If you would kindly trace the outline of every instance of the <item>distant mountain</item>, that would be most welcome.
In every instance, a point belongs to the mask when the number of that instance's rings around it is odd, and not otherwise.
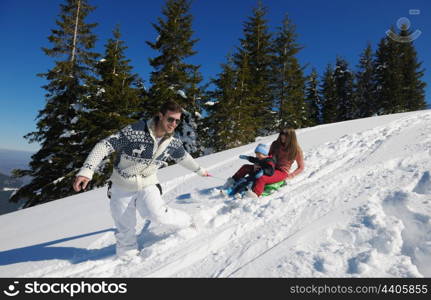
[[[23,184],[23,182],[22,181],[18,179],[14,179],[9,176],[0,173],[0,215],[14,211],[18,209],[21,204],[19,203],[12,203],[8,201],[9,198],[13,192]]]
[[[22,181],[18,179],[11,178],[11,177],[4,174],[0,173],[0,190],[3,190],[4,188],[15,189],[13,188],[18,188],[22,185]]]
[[[30,162],[32,154],[34,153],[30,152],[15,150],[0,149],[0,172],[7,175],[11,175],[11,171],[14,169],[20,169],[18,168],[26,169],[29,162]]]
[[[9,202],[9,198],[12,194],[14,192],[13,190],[7,191],[0,190],[0,215],[1,215],[12,212],[17,210],[22,206],[24,202],[22,201],[18,203],[15,203]]]
[[[24,203],[12,203],[8,201],[9,198],[15,190],[21,186],[30,182],[31,177],[27,176],[17,179],[11,178],[10,176],[13,169],[27,169],[33,153],[24,151],[0,149],[0,215],[11,212],[16,211]]]

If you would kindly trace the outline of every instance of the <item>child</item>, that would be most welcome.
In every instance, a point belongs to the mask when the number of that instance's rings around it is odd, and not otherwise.
[[[275,169],[275,162],[269,154],[269,149],[267,145],[263,144],[259,144],[255,150],[256,157],[241,155],[240,156],[241,159],[246,159],[255,165],[246,164],[242,166],[232,177],[228,179],[224,186],[229,196],[234,195],[238,193],[246,192],[248,196],[256,198],[258,197],[252,190],[257,179],[264,175],[269,176],[273,176]]]

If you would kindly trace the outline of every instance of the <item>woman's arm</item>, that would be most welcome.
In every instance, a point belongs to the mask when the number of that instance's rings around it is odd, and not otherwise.
[[[288,175],[288,178],[291,179],[301,173],[304,169],[304,161],[303,154],[302,150],[299,150],[297,155],[295,159],[297,163],[297,169],[293,172]]]

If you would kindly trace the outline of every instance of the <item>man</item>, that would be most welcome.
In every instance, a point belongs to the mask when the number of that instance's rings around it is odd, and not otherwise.
[[[139,254],[135,229],[136,223],[136,209],[142,217],[158,223],[173,225],[182,228],[194,226],[192,219],[189,215],[182,211],[167,207],[161,197],[162,191],[156,175],[158,167],[167,165],[166,160],[171,159],[201,176],[208,176],[207,171],[198,165],[196,161],[185,150],[180,140],[174,136],[174,132],[180,121],[182,109],[177,103],[170,101],[162,106],[157,116],[150,120],[143,120],[125,127],[120,131],[99,142],[92,150],[76,177],[73,187],[76,192],[85,189],[93,174],[103,158],[115,151],[118,155],[114,165],[113,173],[110,179],[112,185],[109,191],[111,212],[116,228],[116,252],[118,257],[123,258],[133,257]]]

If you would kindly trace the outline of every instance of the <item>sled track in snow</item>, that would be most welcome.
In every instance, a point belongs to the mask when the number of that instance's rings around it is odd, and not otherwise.
[[[256,256],[250,260],[244,263],[239,267],[230,273],[226,275],[227,278],[231,277],[236,273],[243,269],[247,266],[258,260],[260,258],[286,241],[293,237],[300,232],[300,231],[304,229],[302,228],[296,230],[292,233],[277,243],[266,250],[260,253]],[[307,225],[307,226],[312,224],[316,221],[314,221]]]

